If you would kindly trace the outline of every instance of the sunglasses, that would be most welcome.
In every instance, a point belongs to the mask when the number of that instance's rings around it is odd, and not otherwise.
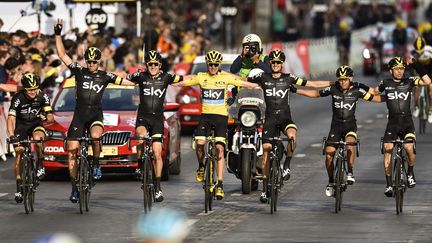
[[[153,63],[147,63],[147,66],[152,67],[160,66],[159,65],[159,63],[151,62]]]
[[[280,61],[272,61],[271,64],[282,64],[282,62]]]
[[[217,63],[208,63],[208,66],[211,67],[217,67],[220,65]]]
[[[87,61],[88,64],[97,64],[99,62],[97,61]]]

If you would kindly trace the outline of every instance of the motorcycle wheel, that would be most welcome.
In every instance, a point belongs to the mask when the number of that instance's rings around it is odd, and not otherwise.
[[[241,163],[241,170],[242,190],[243,194],[249,194],[251,191],[251,161],[253,152],[252,149],[241,149],[240,153]]]

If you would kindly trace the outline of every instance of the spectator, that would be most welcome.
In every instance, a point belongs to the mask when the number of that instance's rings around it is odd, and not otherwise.
[[[350,28],[348,23],[342,21],[342,22],[339,23],[339,29],[337,35],[337,49],[339,53],[339,64],[342,65],[349,65],[349,61],[351,42],[351,33]]]
[[[396,28],[393,30],[392,35],[392,39],[395,52],[395,56],[405,57],[406,53],[407,45],[407,34],[406,25],[407,25],[405,21],[401,19],[398,19],[394,22],[396,22]]]

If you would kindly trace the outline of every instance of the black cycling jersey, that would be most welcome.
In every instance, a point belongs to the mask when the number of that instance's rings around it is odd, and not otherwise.
[[[76,107],[102,107],[101,102],[104,90],[109,83],[114,83],[120,85],[123,79],[112,73],[108,73],[100,70],[94,73],[89,72],[88,69],[81,66],[76,62],[74,62],[68,66],[68,67],[75,76],[76,88]]]
[[[355,121],[355,115],[356,105],[359,98],[362,98],[369,101],[372,100],[373,96],[365,90],[361,88],[359,84],[353,84],[348,91],[344,92],[340,90],[338,82],[335,84],[324,89],[319,91],[321,97],[332,95],[332,103],[333,117],[333,121],[345,122],[346,121]]]
[[[269,114],[290,113],[290,92],[296,93],[296,89],[293,84],[304,86],[306,85],[307,81],[300,78],[291,74],[283,74],[278,78],[273,78],[271,74],[262,73],[255,76],[248,78],[248,81],[258,83],[262,88],[264,92],[266,105],[266,114]]]
[[[138,72],[131,74],[127,75],[127,79],[130,80],[139,85],[140,93],[140,103],[138,113],[150,113],[154,114],[159,113],[163,113],[163,104],[165,99],[166,91],[169,84],[183,80],[183,76],[173,75],[175,74],[161,72],[161,73],[153,77],[147,72]]]
[[[415,77],[410,77],[408,78],[404,78],[397,82],[392,79],[385,79],[381,81],[378,87],[380,92],[384,92],[385,91],[387,107],[389,111],[389,115],[411,115],[411,96],[414,86],[418,86],[421,78]]]
[[[25,94],[25,91],[20,91],[14,95],[12,99],[11,104],[9,111],[9,116],[16,116],[16,125],[23,124],[27,124],[36,122],[40,122],[39,114],[43,111],[47,113],[51,113],[52,109],[50,105],[50,100],[47,94],[41,92],[33,99],[28,98]]]

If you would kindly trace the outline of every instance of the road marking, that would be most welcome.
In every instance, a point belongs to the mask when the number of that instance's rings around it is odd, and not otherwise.
[[[187,226],[190,227],[194,224],[200,220],[198,219],[188,219],[186,223]]]
[[[320,147],[323,145],[320,143],[314,143],[316,144],[311,144],[311,147]]]
[[[229,202],[225,201],[224,204],[232,205],[236,205],[240,203],[239,202],[233,201],[234,202]]]
[[[239,193],[232,193],[231,196],[241,196],[243,194]]]
[[[357,128],[363,128],[363,125],[359,124],[358,126],[357,124]]]
[[[8,195],[8,193],[0,193],[0,197],[2,197]]]
[[[302,158],[306,156],[306,154],[297,154],[293,156],[297,158]]]
[[[377,114],[376,117],[379,118],[384,118],[385,116],[385,114]]]
[[[209,215],[215,212],[216,211],[208,211],[208,213],[202,212],[197,215],[200,216]]]
[[[372,121],[374,120],[369,119],[365,121],[365,122],[369,124],[374,122]]]

